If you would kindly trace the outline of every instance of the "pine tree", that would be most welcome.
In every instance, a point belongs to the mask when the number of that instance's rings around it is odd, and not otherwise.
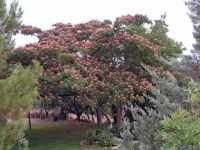
[[[188,8],[190,12],[191,13],[188,13],[189,16],[193,24],[193,35],[196,40],[196,42],[194,45],[193,43],[194,51],[198,51],[196,52],[200,53],[200,27],[199,23],[200,19],[200,0],[191,0],[186,2],[185,3]]]
[[[10,6],[10,8],[7,12],[7,7],[5,1],[6,0],[0,0],[0,57],[1,55],[0,63],[0,70],[4,68],[6,65],[5,60],[5,56],[9,51],[13,49],[15,42],[13,38],[12,40],[12,35],[17,33],[18,28],[19,28],[21,23],[21,19],[23,12],[21,8],[21,7],[18,6],[18,2],[16,1],[14,1]]]
[[[118,140],[122,145],[126,147],[127,150],[138,150],[142,149],[149,150],[159,150],[161,146],[165,143],[164,142],[161,138],[155,139],[158,135],[158,131],[162,128],[160,121],[164,119],[164,116],[168,116],[172,113],[183,107],[188,107],[187,103],[184,103],[184,101],[187,97],[187,92],[186,94],[183,90],[185,89],[179,87],[177,83],[177,81],[173,76],[169,75],[168,77],[164,78],[160,78],[155,72],[150,70],[146,68],[151,76],[152,76],[152,81],[155,86],[154,88],[152,85],[152,91],[154,96],[151,96],[145,95],[150,101],[150,107],[145,107],[145,111],[137,106],[138,105],[134,106],[130,103],[130,110],[133,116],[134,121],[133,122],[134,130],[132,127],[132,132],[128,131],[127,125],[128,127],[130,123],[131,122],[124,121],[122,125],[123,131],[121,134],[122,140]],[[136,135],[137,139],[138,140],[133,140]],[[126,144],[129,143],[128,145]]]
[[[8,150],[12,148],[16,142],[18,142],[24,138],[24,132],[23,134],[25,116],[28,111],[32,105],[33,100],[37,95],[37,87],[36,80],[38,76],[42,69],[38,62],[34,62],[34,66],[30,66],[26,68],[23,68],[22,65],[18,64],[8,67],[6,64],[6,55],[11,51],[14,46],[14,41],[12,37],[20,26],[22,13],[21,7],[19,7],[17,1],[15,1],[11,4],[9,12],[7,11],[6,4],[5,0],[0,0],[0,76],[6,70],[4,69],[9,69],[10,73],[9,77],[4,77],[4,79],[0,79],[0,139],[0,150]],[[20,148],[22,149],[27,147],[27,143],[21,145]]]
[[[186,2],[185,3],[188,8],[190,12],[191,13],[188,13],[189,16],[193,24],[193,37],[195,38],[196,42],[193,46],[194,50],[193,48],[191,51],[193,57],[193,61],[195,65],[193,67],[195,74],[194,79],[198,82],[200,82],[200,75],[199,77],[200,69],[200,23],[199,25],[200,19],[200,0],[190,0]]]
[[[24,136],[22,131],[24,130],[24,121],[26,113],[30,110],[31,106],[32,106],[33,100],[37,95],[37,87],[34,85],[36,84],[35,80],[37,76],[41,70],[39,63],[35,63],[35,64],[34,68],[30,67],[26,68],[24,68],[20,65],[16,65],[13,72],[10,77],[9,77],[4,80],[0,80],[0,104],[1,102],[0,109],[0,126],[1,124],[0,133],[0,149],[4,150],[11,149],[14,144],[20,140]]]

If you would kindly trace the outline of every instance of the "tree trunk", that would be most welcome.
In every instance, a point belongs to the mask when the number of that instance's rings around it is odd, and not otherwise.
[[[46,116],[48,119],[49,115],[48,111],[45,110]]]
[[[93,114],[92,115],[92,121],[95,122]]]
[[[80,121],[81,119],[81,114],[77,114],[77,121]]]
[[[97,103],[96,113],[97,115],[97,123],[99,127],[102,123],[102,117],[99,105],[99,103]]]
[[[88,120],[90,120],[90,118],[89,114],[86,114]]]
[[[29,130],[31,130],[32,129],[31,124],[31,117],[30,110],[28,114],[29,124]]]
[[[117,124],[121,124],[124,112],[123,114],[123,111],[122,102],[120,102],[120,105],[117,109],[116,107],[117,113],[117,117],[116,115],[117,123]]]
[[[105,116],[109,124],[111,124],[111,121],[108,115],[105,111],[100,108],[100,110]]]

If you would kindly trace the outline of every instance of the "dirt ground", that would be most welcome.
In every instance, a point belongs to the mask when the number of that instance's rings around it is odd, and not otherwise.
[[[53,122],[53,119],[50,115],[48,118],[44,118],[44,119],[34,117],[34,119],[31,115],[31,123],[36,123],[49,122]],[[74,114],[68,114],[67,120],[68,122],[72,122],[76,121],[76,115]],[[32,114],[39,113],[39,110],[35,109],[34,109],[29,112]],[[80,117],[83,118],[87,119],[88,118],[86,114],[84,114]],[[93,115],[95,123],[97,123],[97,117],[94,115]],[[106,117],[103,117],[102,119],[102,123],[103,122],[107,121]],[[51,110],[50,112],[49,110],[49,114],[53,112],[55,112],[55,110]],[[90,114],[89,117],[90,115],[90,120],[92,123],[92,118]],[[28,119],[27,117],[26,122],[28,125]],[[58,122],[62,121],[64,120],[58,120]],[[113,121],[113,119],[110,120]]]

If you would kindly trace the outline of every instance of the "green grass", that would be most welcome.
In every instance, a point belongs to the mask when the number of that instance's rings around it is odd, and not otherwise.
[[[96,125],[82,122],[77,122],[75,121],[70,123],[64,122],[46,122],[32,125],[32,130],[26,130],[25,133],[26,137],[29,141],[29,146],[30,150],[102,150],[106,148],[95,148],[82,146],[81,147],[80,142],[84,140],[84,135],[86,130],[94,127]],[[12,149],[13,150],[18,150],[17,146]]]

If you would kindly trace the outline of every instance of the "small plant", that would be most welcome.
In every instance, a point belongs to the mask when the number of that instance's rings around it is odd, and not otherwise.
[[[111,129],[110,127],[110,132],[113,134],[120,134],[120,133],[122,130],[121,125],[117,124],[114,124],[113,122],[112,127]]]
[[[108,128],[109,125],[111,125],[107,122],[102,123],[99,127],[102,128]]]
[[[113,145],[114,143],[114,139],[110,132],[108,131],[110,130],[101,130],[101,132],[97,135],[97,139],[98,139],[100,145],[104,147],[109,147]]]
[[[100,146],[107,147],[109,147],[113,145],[115,140],[114,139],[112,134],[111,129],[108,128],[106,124],[103,125],[98,127],[97,127],[91,130],[86,131],[85,137],[87,141],[91,144],[93,143],[91,142],[98,141],[100,145]]]
[[[90,144],[91,146],[93,141],[94,142],[96,138],[96,130],[93,129],[91,130],[86,131],[85,137],[86,139]]]
[[[110,133],[113,134],[120,134],[120,133],[122,130],[121,125],[114,123],[110,124],[107,122],[105,122],[99,127],[98,128],[105,130],[109,129]]]
[[[23,138],[19,141],[19,145],[18,149],[21,150],[29,150],[28,145],[28,140],[27,140],[24,138]]]

